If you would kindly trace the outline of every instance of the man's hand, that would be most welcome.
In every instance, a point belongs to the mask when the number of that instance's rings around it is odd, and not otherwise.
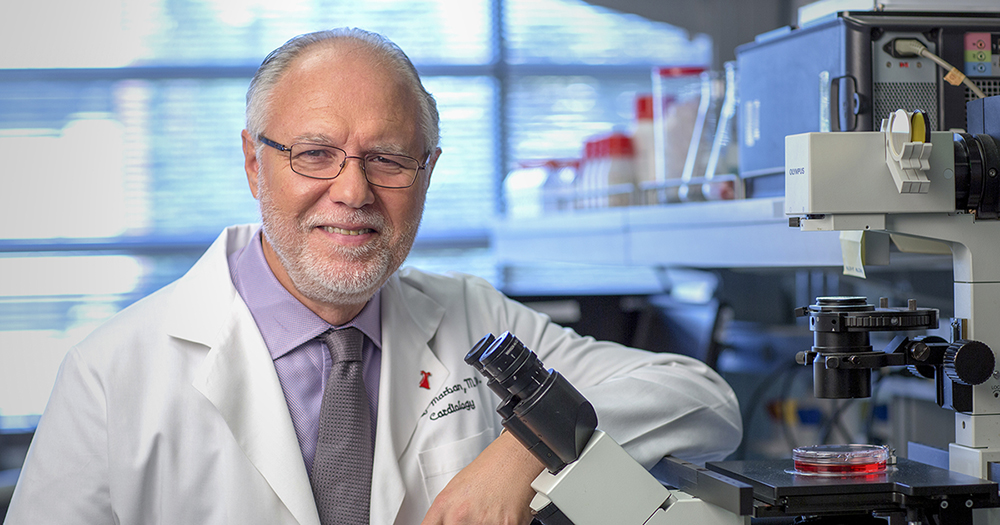
[[[507,432],[503,433],[483,451],[476,459],[453,478],[435,499],[421,525],[528,525],[532,518],[529,505],[534,493],[529,484],[543,469],[543,464],[527,451],[519,441]]]

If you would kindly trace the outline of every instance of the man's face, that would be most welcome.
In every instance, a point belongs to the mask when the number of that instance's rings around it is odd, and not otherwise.
[[[291,171],[287,153],[266,146],[258,159],[252,138],[244,132],[244,149],[248,178],[253,194],[260,202],[265,236],[264,251],[270,265],[281,283],[304,302],[329,306],[362,306],[407,257],[419,225],[431,169],[439,152],[434,153],[411,187],[397,190],[368,185],[358,159],[350,158],[339,176],[331,180],[314,180]],[[328,144],[344,149],[351,157],[376,152],[404,154],[423,161],[425,148],[418,124],[419,106],[414,94],[401,81],[374,61],[365,49],[344,46],[337,50],[320,47],[299,58],[273,89],[264,136],[287,146],[300,142]]]

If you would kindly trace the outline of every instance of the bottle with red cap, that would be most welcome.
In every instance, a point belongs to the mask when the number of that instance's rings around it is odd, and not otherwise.
[[[627,135],[620,132],[615,132],[604,139],[607,144],[607,153],[608,157],[606,175],[606,188],[608,196],[605,201],[608,206],[627,206],[631,204],[631,198],[635,185],[635,170],[633,140]]]
[[[584,154],[579,169],[578,175],[574,182],[575,190],[575,208],[579,209],[592,207],[592,202],[594,191],[595,172],[600,170],[599,145],[599,140],[595,138],[590,138],[584,142]]]
[[[656,181],[655,135],[654,126],[653,94],[640,94],[636,96],[635,119],[633,123],[632,136],[634,155],[635,182],[637,199],[635,204],[646,204],[643,187]]]
[[[607,206],[608,202],[607,193],[609,177],[610,164],[611,160],[610,155],[611,142],[608,136],[601,136],[596,143],[596,156],[595,169],[592,175],[590,203],[590,207],[602,208]]]

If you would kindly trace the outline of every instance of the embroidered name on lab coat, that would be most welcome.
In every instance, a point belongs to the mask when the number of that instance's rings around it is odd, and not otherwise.
[[[425,410],[422,416],[429,415],[429,419],[433,421],[458,412],[474,410],[476,409],[475,401],[471,399],[448,399],[446,406],[439,406],[439,404],[444,405],[444,400],[450,396],[461,395],[467,395],[469,391],[477,388],[483,381],[477,377],[468,377],[453,385],[447,386],[436,396],[431,400],[429,409]]]
[[[448,403],[447,407],[437,411],[430,412],[429,418],[433,421],[460,411],[469,410],[475,410],[476,406],[474,400],[469,400],[465,401],[461,401],[457,403]]]

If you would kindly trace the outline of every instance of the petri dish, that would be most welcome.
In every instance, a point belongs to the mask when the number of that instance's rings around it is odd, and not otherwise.
[[[794,471],[799,474],[841,476],[878,474],[886,470],[889,454],[888,446],[879,445],[855,444],[838,444],[836,445],[818,445],[795,448],[793,452]]]

